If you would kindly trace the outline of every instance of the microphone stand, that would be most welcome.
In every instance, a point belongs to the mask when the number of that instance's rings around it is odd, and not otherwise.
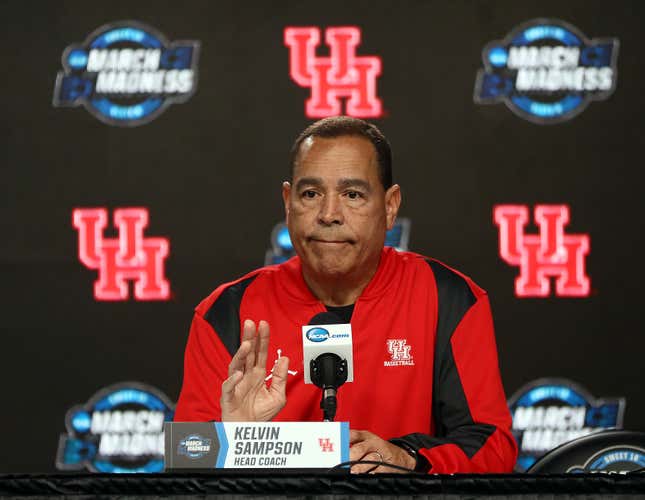
[[[314,384],[322,389],[322,395],[320,407],[323,411],[323,421],[333,421],[336,413],[337,405],[337,390],[347,379],[347,360],[343,359],[335,353],[324,353],[315,358],[310,361],[310,367],[311,379]]]

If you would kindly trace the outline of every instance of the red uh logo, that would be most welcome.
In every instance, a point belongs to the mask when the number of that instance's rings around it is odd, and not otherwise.
[[[333,444],[330,439],[331,438],[319,438],[318,441],[322,452],[333,452]]]
[[[588,235],[569,235],[564,233],[564,228],[569,222],[569,207],[565,205],[536,205],[534,211],[534,220],[540,231],[538,235],[526,235],[524,229],[529,221],[529,210],[527,206],[519,205],[502,205],[494,207],[494,221],[499,227],[499,245],[501,258],[511,265],[520,267],[520,274],[515,283],[515,292],[518,297],[547,297],[550,293],[549,277],[556,277],[556,296],[587,297],[590,291],[590,281],[585,272],[585,257],[589,251],[590,245]]]
[[[316,49],[320,41],[320,30],[315,27],[289,27],[284,30],[284,42],[290,49],[290,76],[299,86],[311,88],[311,97],[307,100],[305,108],[306,115],[311,118],[320,118],[342,114],[340,97],[349,98],[346,104],[346,114],[355,117],[379,117],[382,113],[382,103],[376,95],[376,78],[381,74],[381,61],[378,56],[357,57],[355,51],[361,40],[360,27],[336,27],[325,29],[325,42],[330,48],[330,57],[316,57]]]
[[[148,224],[148,210],[144,208],[131,208],[115,209],[113,216],[113,224],[118,230],[118,237],[113,239],[103,237],[103,232],[107,225],[108,211],[102,208],[78,208],[73,211],[73,225],[78,231],[79,260],[90,269],[98,270],[98,279],[94,284],[94,295],[97,300],[127,300],[129,295],[127,280],[135,280],[134,295],[136,300],[167,300],[171,294],[169,284],[164,275],[164,262],[169,250],[169,241],[165,238],[143,238],[143,232]]]

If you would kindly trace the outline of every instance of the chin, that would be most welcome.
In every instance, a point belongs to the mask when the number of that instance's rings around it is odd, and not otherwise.
[[[353,268],[345,262],[319,260],[314,267],[318,274],[331,277],[340,277],[349,274]]]

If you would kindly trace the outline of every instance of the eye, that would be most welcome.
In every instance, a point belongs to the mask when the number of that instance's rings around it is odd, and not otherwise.
[[[361,192],[355,191],[348,191],[346,194],[349,199],[353,200],[357,200],[363,198],[363,194]]]
[[[307,199],[311,199],[315,198],[317,194],[315,191],[311,190],[305,190],[301,195],[302,197]]]

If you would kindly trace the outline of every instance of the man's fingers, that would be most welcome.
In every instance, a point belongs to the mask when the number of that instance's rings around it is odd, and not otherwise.
[[[366,461],[383,463],[383,456],[376,451],[367,451],[362,447],[354,451],[355,446],[350,449],[350,461]],[[358,464],[351,467],[351,473],[370,473],[382,470],[378,464],[368,463]],[[354,452],[354,457],[352,454],[352,449]]]
[[[257,354],[256,365],[264,370],[266,366],[267,357],[269,342],[270,331],[268,322],[261,320],[258,326],[258,334],[259,340],[257,350]]]
[[[360,460],[370,451],[367,444],[364,442],[359,442],[352,445],[349,450],[350,454],[349,457],[350,461]]]
[[[235,354],[232,359],[229,365],[228,372],[229,378],[236,371],[244,372],[246,364],[246,360],[251,349],[251,341],[243,341]]]
[[[252,320],[248,319],[244,321],[241,342],[240,346],[232,359],[228,369],[229,378],[237,369],[243,372],[247,372],[253,365],[255,361],[255,343],[256,331],[255,324]]]
[[[249,373],[253,369],[255,365],[256,353],[255,351],[257,342],[256,338],[247,341],[250,346],[249,351],[246,357],[245,362],[245,373]]]
[[[288,371],[289,361],[289,357],[281,357],[277,362],[274,367],[272,372],[273,376],[271,380],[270,390],[276,393],[281,396],[286,396],[286,387]]]
[[[368,437],[372,435],[372,434],[366,431],[350,429],[350,445],[360,441],[365,441]]]
[[[252,320],[248,319],[244,320],[243,328],[242,341],[246,340],[250,340],[254,338],[256,334],[256,328],[255,324]]]
[[[222,392],[221,401],[223,404],[232,402],[235,398],[234,394],[235,388],[239,382],[243,378],[243,374],[240,370],[235,370],[222,384]]]
[[[255,364],[257,345],[257,332],[255,323],[249,319],[245,319],[243,326],[243,330],[242,341],[248,341],[250,344],[250,350],[246,358],[244,368],[246,374],[251,371]]]

